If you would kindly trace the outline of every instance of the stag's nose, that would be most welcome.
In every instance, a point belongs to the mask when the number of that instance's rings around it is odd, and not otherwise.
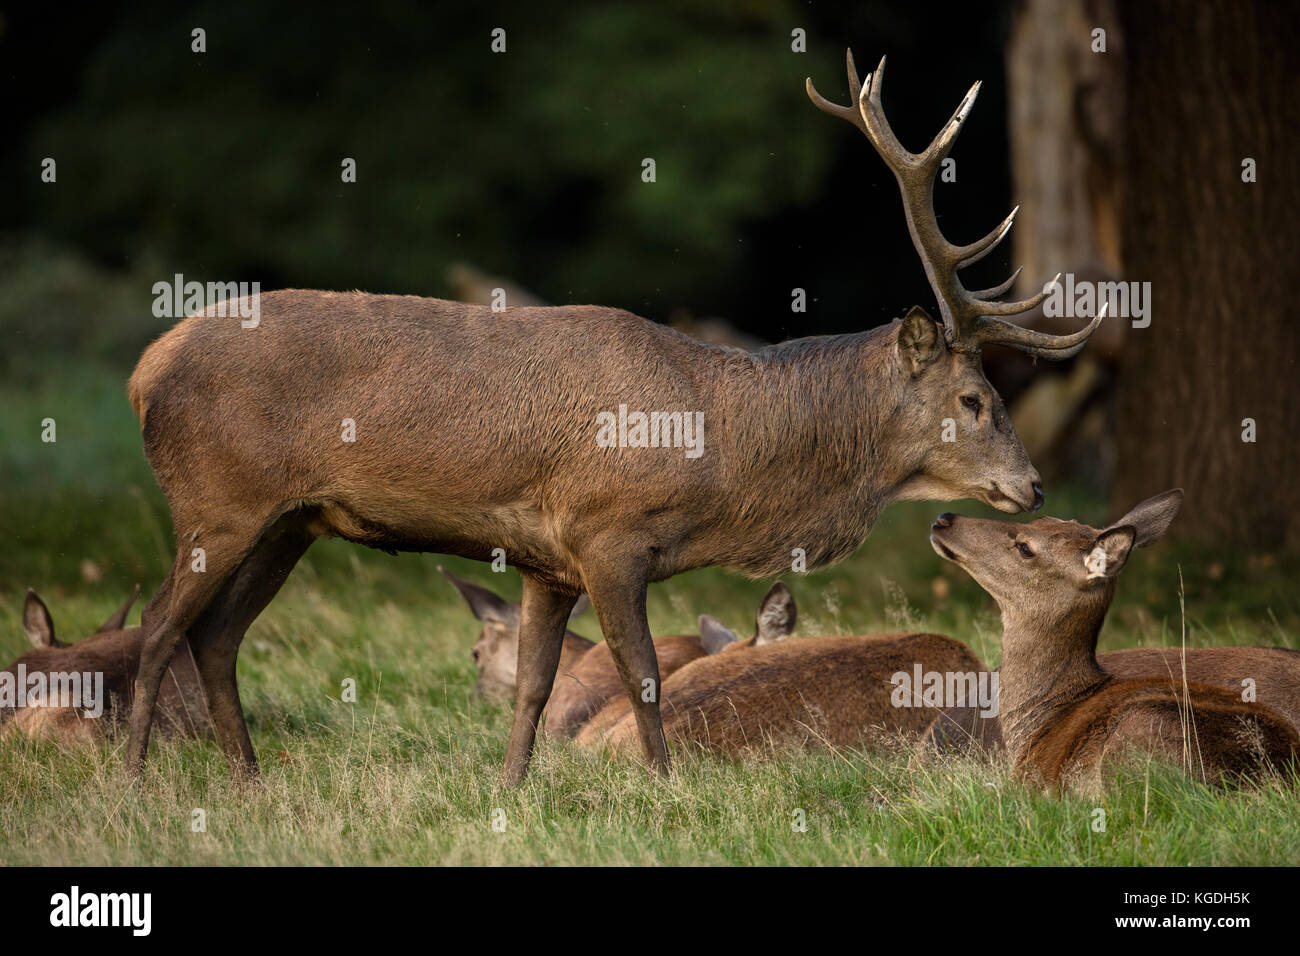
[[[932,525],[932,530],[938,530],[950,527],[955,516],[953,513],[947,512],[940,514],[935,520]]]
[[[1033,482],[1031,487],[1033,492],[1033,510],[1036,511],[1040,509],[1044,502],[1044,494],[1041,482]]]

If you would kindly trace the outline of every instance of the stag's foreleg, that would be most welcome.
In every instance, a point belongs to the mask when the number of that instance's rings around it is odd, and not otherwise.
[[[646,615],[646,574],[643,562],[634,559],[614,560],[598,558],[582,564],[583,579],[622,682],[632,706],[646,759],[651,767],[663,773],[669,770],[669,756],[659,707],[661,684],[656,654]]]
[[[553,590],[528,572],[521,570],[523,581],[517,662],[515,712],[505,760],[500,779],[504,786],[518,785],[527,773],[541,713],[550,695],[560,659],[568,617],[578,596]]]

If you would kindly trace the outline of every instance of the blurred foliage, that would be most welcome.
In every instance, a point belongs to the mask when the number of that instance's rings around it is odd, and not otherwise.
[[[962,188],[941,190],[939,207],[960,203],[959,238],[976,235],[1005,214],[1007,173],[1001,56],[1004,7],[952,11],[943,30],[882,0],[841,7],[772,0],[695,0],[457,5],[391,0],[363,7],[319,6],[142,3],[127,10],[99,9],[71,23],[56,10],[16,8],[0,31],[13,135],[0,149],[0,174],[13,190],[0,209],[0,231],[38,235],[150,283],[179,272],[196,279],[261,280],[264,290],[287,285],[447,296],[446,268],[461,260],[518,281],[549,301],[609,303],[661,320],[677,308],[719,315],[770,339],[873,326],[930,297],[910,244],[893,179],[858,132],[812,108],[802,87],[810,74],[829,97],[846,100],[842,49],[854,43],[864,70],[885,50],[896,54],[887,99],[901,139],[918,147],[937,130],[973,77],[987,79],[978,120],[962,135]],[[790,289],[808,288],[809,314],[790,315]],[[40,163],[47,156],[58,160],[58,183],[39,182]],[[357,183],[339,181],[343,157],[358,161]],[[190,52],[193,27],[206,29],[207,53]],[[491,30],[507,30],[507,53],[491,52]],[[807,31],[807,54],[791,52],[791,30]],[[642,159],[656,160],[656,183],[642,182]],[[988,265],[990,276],[1005,266],[1005,254]]]
[[[404,24],[402,30],[368,28],[353,11],[321,9],[310,30],[263,30],[263,8],[219,3],[123,25],[108,35],[87,68],[83,96],[41,125],[29,146],[29,161],[58,156],[60,183],[96,182],[93,190],[63,187],[42,192],[38,219],[54,236],[84,242],[100,257],[164,251],[177,270],[337,288],[355,285],[425,294],[446,292],[434,264],[466,259],[511,275],[547,276],[548,294],[557,298],[644,297],[671,282],[687,289],[738,265],[737,223],[807,199],[825,175],[835,128],[802,97],[802,61],[786,55],[793,4],[690,3],[691,30],[650,4],[519,6],[499,18],[507,30],[507,53],[489,51],[492,11],[479,9],[449,37],[440,14],[423,4],[382,3],[380,19]],[[190,23],[205,25],[209,54],[191,54],[187,40]],[[344,156],[358,160],[357,184],[339,182]],[[644,156],[657,161],[657,182],[640,179]],[[314,43],[317,35],[351,40],[344,49]],[[780,142],[761,139],[772,128],[784,131]]]
[[[151,285],[164,272],[160,264],[140,267],[129,273],[98,266],[68,247],[58,246],[40,238],[21,242],[12,239],[0,243],[0,287],[6,291],[0,299],[0,366],[9,382],[29,387],[43,382],[64,391],[75,390],[76,383],[67,379],[73,365],[87,359],[125,370],[131,367],[147,343],[171,325],[171,320],[153,317]]]

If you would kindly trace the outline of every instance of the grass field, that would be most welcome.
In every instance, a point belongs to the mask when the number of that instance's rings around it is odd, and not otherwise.
[[[336,541],[316,544],[247,637],[238,666],[243,700],[263,769],[262,788],[232,788],[215,744],[167,744],[155,750],[142,788],[129,786],[122,771],[123,742],[73,753],[10,738],[0,741],[0,861],[7,864],[703,864],[1300,864],[1300,803],[1284,788],[1222,794],[1194,785],[1162,766],[1136,767],[1112,778],[1105,799],[1052,799],[1017,783],[997,767],[974,760],[920,767],[905,754],[798,753],[743,766],[680,753],[670,780],[653,779],[634,763],[581,753],[565,743],[542,741],[527,785],[504,794],[495,788],[510,709],[476,700],[470,650],[478,625],[435,567],[439,562],[517,599],[517,577],[490,574],[486,566],[427,555],[390,556]],[[150,594],[171,561],[167,511],[141,453],[137,428],[124,394],[125,369],[83,365],[0,387],[0,654],[6,663],[27,647],[21,624],[22,594],[29,584],[42,592],[65,640],[93,631],[138,580]],[[932,630],[962,638],[991,665],[998,663],[998,621],[993,604],[975,584],[931,552],[925,534],[938,505],[893,506],[856,557],[822,573],[786,578],[800,604],[799,636],[901,629]],[[1179,571],[1185,583],[1187,643],[1300,645],[1299,569],[1295,556],[1209,553],[1168,544],[1133,556],[1102,638],[1102,649],[1179,642]],[[709,612],[746,634],[765,583],[710,569],[651,586],[650,619],[655,634],[693,632],[698,613]],[[1106,506],[1049,484],[1048,513],[1100,523]],[[359,702],[340,702],[341,682],[356,679]],[[45,417],[57,422],[57,443],[40,442]],[[206,832],[193,832],[194,810],[204,810]],[[574,629],[599,638],[590,616]],[[1105,832],[1093,830],[1098,807],[1105,811]]]

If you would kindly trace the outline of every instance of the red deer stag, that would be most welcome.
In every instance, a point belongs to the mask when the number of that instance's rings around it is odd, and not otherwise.
[[[590,306],[510,309],[504,314],[455,302],[404,296],[289,290],[262,295],[257,327],[205,312],[185,319],[146,350],[128,387],[147,456],[172,511],[177,551],[171,572],[144,612],[145,641],[136,689],[126,766],[134,776],[143,770],[158,684],[177,646],[189,635],[229,767],[236,777],[257,772],[238,694],[234,664],[243,635],[314,539],[329,534],[381,549],[440,552],[486,561],[502,551],[523,577],[516,707],[501,781],[522,780],[561,654],[566,621],[580,590],[588,592],[633,709],[649,764],[666,772],[668,757],[658,706],[660,675],[645,612],[646,584],[691,569],[720,564],[760,578],[786,572],[797,549],[810,569],[841,559],[860,546],[890,501],[977,498],[1012,514],[1041,504],[1041,483],[979,363],[980,345],[998,341],[1051,360],[1075,355],[1101,320],[1065,337],[1031,332],[996,318],[1024,312],[1046,296],[999,304],[1010,283],[976,294],[962,288],[956,270],[982,257],[1005,236],[1012,219],[971,245],[955,246],[940,234],[931,203],[932,182],[974,100],[975,88],[926,152],[914,156],[899,145],[879,108],[883,65],[861,89],[850,58],[849,76],[858,109],[834,107],[808,89],[817,105],[861,128],[899,179],[910,230],[943,315],[940,324],[915,307],[902,320],[870,332],[796,340],[750,352],[705,344],[622,310]],[[952,420],[958,441],[942,441],[945,420]]]

